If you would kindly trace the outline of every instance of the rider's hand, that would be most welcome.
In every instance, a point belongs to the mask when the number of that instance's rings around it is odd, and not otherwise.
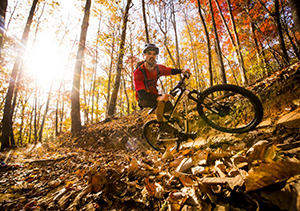
[[[169,94],[165,94],[163,95],[158,97],[157,100],[157,101],[161,101],[165,102],[169,101],[170,98],[173,98],[173,96]]]
[[[182,74],[186,73],[191,74],[191,73],[190,69],[183,69],[181,73],[184,73]]]

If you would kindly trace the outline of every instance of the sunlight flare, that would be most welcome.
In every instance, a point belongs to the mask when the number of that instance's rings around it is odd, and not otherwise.
[[[37,80],[38,84],[42,86],[43,87],[47,86],[47,88],[52,81],[53,80],[57,80],[62,78],[63,77],[64,69],[64,62],[58,51],[54,48],[50,46],[47,46],[47,44],[42,44],[37,46],[37,47],[33,49],[27,61],[26,65],[27,69],[27,73],[33,80]]]

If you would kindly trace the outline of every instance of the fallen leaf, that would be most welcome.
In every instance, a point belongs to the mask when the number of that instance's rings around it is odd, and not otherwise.
[[[249,172],[249,174],[246,178],[245,180],[246,192],[253,191],[267,186],[273,184],[284,181],[295,175],[299,174],[300,172],[300,161],[296,159],[291,159],[289,160],[283,160],[276,162],[264,163],[260,164],[260,166],[252,168]]]

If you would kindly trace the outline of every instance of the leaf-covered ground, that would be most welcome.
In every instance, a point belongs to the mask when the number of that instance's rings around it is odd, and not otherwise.
[[[265,112],[265,118],[269,125],[245,134],[235,135],[220,133],[204,125],[201,134],[194,140],[189,140],[181,149],[176,152],[167,151],[160,154],[152,150],[142,138],[141,127],[148,119],[153,118],[145,112],[137,112],[131,115],[107,122],[102,122],[94,125],[86,126],[81,135],[72,140],[68,134],[64,134],[56,140],[41,144],[32,149],[32,146],[1,152],[0,156],[2,161],[0,169],[0,210],[162,210],[215,210],[300,210],[300,125],[289,126],[275,124],[283,114],[299,109],[298,102],[300,98],[300,64],[298,63],[289,68],[278,72],[260,82],[254,84],[248,88],[257,93],[263,101]]]

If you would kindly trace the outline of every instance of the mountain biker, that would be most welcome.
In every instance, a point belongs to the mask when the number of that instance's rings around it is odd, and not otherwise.
[[[165,65],[156,64],[156,57],[159,52],[159,48],[155,44],[147,43],[143,49],[143,53],[144,63],[137,68],[133,74],[134,84],[136,92],[136,98],[140,107],[143,108],[150,107],[152,108],[156,106],[156,117],[161,127],[165,127],[166,125],[163,118],[163,113],[170,111],[173,107],[172,103],[168,100],[173,97],[169,94],[159,94],[157,88],[157,82],[160,76],[165,76],[174,75],[182,73],[190,73],[190,69],[177,69],[164,66]]]

